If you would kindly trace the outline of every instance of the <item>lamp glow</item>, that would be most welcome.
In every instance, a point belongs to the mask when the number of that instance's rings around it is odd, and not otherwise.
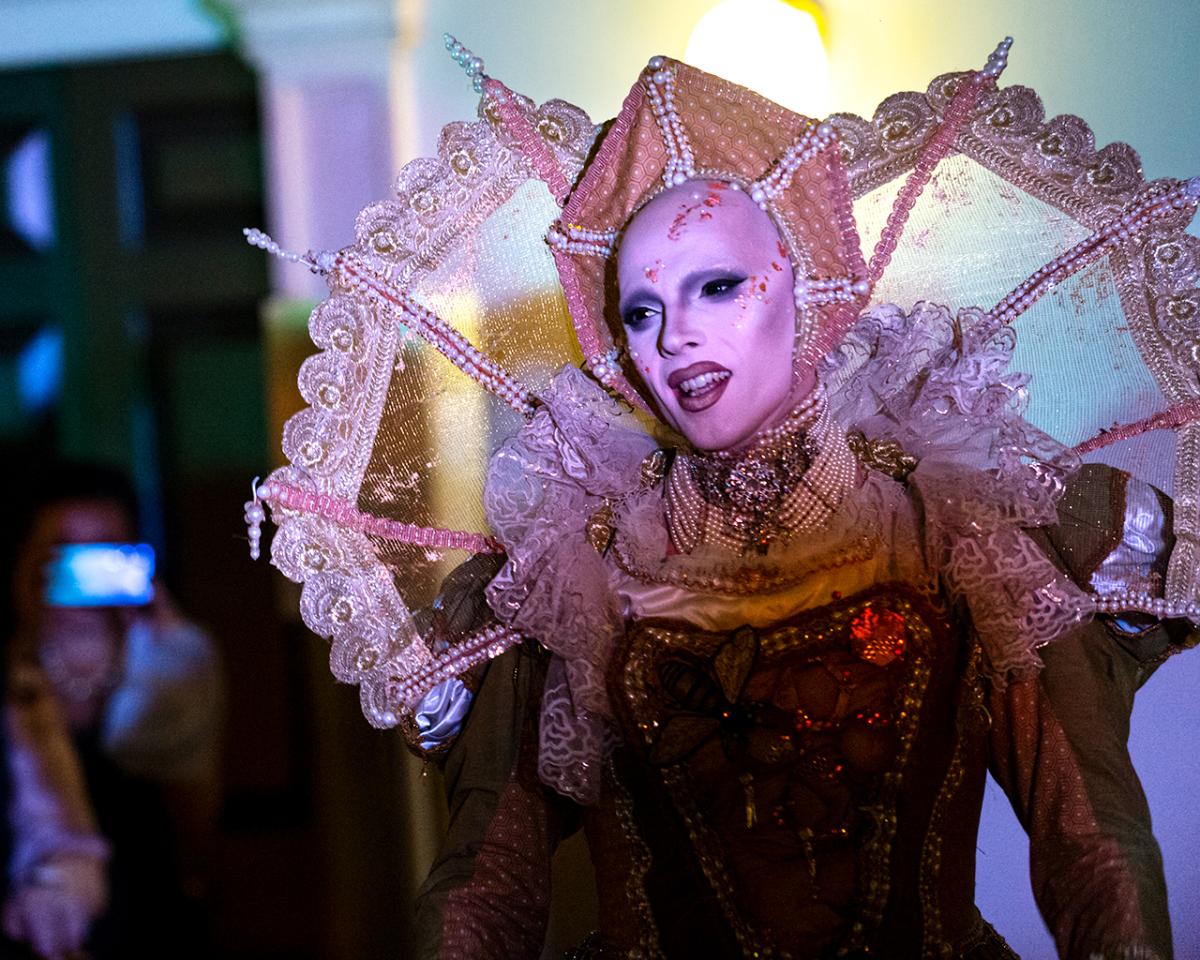
[[[747,87],[791,110],[812,117],[823,117],[828,109],[829,83],[828,59],[822,35],[823,25],[820,6],[801,0],[722,0],[702,17],[693,29],[686,48],[685,60],[696,67]]]

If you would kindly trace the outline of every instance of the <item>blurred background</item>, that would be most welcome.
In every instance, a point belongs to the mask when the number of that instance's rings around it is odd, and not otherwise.
[[[1006,33],[1017,38],[1003,83],[1034,86],[1050,115],[1074,112],[1089,121],[1098,144],[1126,140],[1140,152],[1146,178],[1200,174],[1200,5],[1179,0],[1010,0],[988,3],[927,0],[829,0],[819,5],[781,0],[610,0],[567,4],[549,0],[0,0],[0,443],[6,472],[20,471],[26,458],[51,455],[102,461],[130,473],[139,496],[140,524],[180,605],[212,634],[225,664],[228,707],[212,903],[216,956],[299,960],[406,956],[410,899],[435,849],[442,823],[435,775],[407,756],[396,734],[371,730],[359,712],[356,690],[333,684],[324,646],[300,625],[295,594],[264,562],[250,563],[240,509],[252,478],[278,464],[281,423],[301,406],[294,376],[311,347],[304,324],[323,286],[303,269],[268,261],[241,241],[242,226],[263,226],[288,249],[335,249],[351,241],[355,213],[384,195],[403,162],[433,152],[441,124],[474,116],[476,96],[442,47],[448,30],[486,60],[488,72],[536,100],[567,98],[599,120],[614,115],[641,65],[656,52],[686,58],[814,116],[837,110],[870,116],[878,101],[898,90],[922,90],[938,73],[978,66]],[[1200,774],[1189,753],[1200,732],[1200,653],[1166,663],[1139,697],[1132,741],[1166,857],[1178,956],[1200,956],[1200,848],[1194,829]],[[1023,836],[997,790],[990,788],[979,857],[980,908],[1026,959],[1054,955],[1029,894]],[[569,941],[588,921],[568,904],[558,936]]]

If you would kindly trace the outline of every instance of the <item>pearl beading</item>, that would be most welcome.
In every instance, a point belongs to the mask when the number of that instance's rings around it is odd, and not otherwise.
[[[332,272],[346,285],[362,296],[368,297],[398,310],[404,324],[428,342],[460,370],[519,413],[530,417],[536,407],[532,392],[497,363],[478,349],[460,332],[393,284],[388,270],[381,271],[364,263],[354,254],[342,250],[335,257]]]
[[[824,391],[819,388],[782,423],[761,436],[742,452],[680,455],[672,465],[665,491],[668,530],[675,547],[688,554],[700,543],[711,543],[739,553],[766,546],[774,539],[812,531],[823,525],[841,504],[858,477],[858,461],[847,442],[844,432],[831,419]],[[706,461],[726,471],[740,462],[749,465],[746,474],[752,484],[756,478],[762,489],[749,491],[748,501],[777,495],[775,506],[768,506],[761,517],[753,517],[735,503],[716,503],[702,492],[699,475],[706,470]],[[778,478],[778,471],[756,469],[755,463],[787,454],[786,445],[795,445],[799,439],[817,450],[805,471],[791,478],[792,486],[771,491]]]
[[[696,176],[695,162],[689,140],[675,109],[674,69],[666,66],[664,58],[656,56],[649,61],[644,81],[652,112],[660,128],[668,158],[663,175],[664,185],[668,187],[679,185]]]
[[[308,266],[311,272],[325,276],[331,271],[333,254],[328,252],[315,252],[310,250],[303,254],[298,254],[285,250],[266,233],[256,228],[243,228],[243,234],[249,244],[265,251],[283,260]]]
[[[620,353],[620,348],[614,347],[603,353],[595,355],[589,359],[589,369],[599,382],[609,388],[623,375],[619,363]]]
[[[433,688],[446,680],[460,676],[478,664],[497,657],[523,641],[524,636],[509,626],[495,622],[476,631],[464,640],[453,645],[447,653],[438,656],[396,679],[390,692],[394,699],[410,709]]]
[[[488,78],[484,71],[484,62],[449,33],[443,33],[443,39],[446,50],[450,53],[452,59],[462,67],[472,82],[473,89],[477,94],[482,92],[484,83]]]
[[[390,267],[380,270],[371,266],[351,251],[343,250],[336,253],[308,251],[304,256],[287,252],[261,230],[246,228],[243,232],[249,243],[283,259],[307,265],[314,272],[325,276],[332,287],[339,283],[360,295],[374,300],[399,311],[403,323],[441,353],[460,370],[522,415],[531,416],[537,404],[532,392],[497,363],[479,350],[462,334],[394,285]]]
[[[1163,619],[1187,619],[1194,623],[1200,623],[1200,604],[1193,602],[1173,601],[1130,590],[1124,590],[1094,597],[1094,605],[1097,613],[1112,614],[1132,612],[1141,612]]]
[[[601,230],[586,228],[581,225],[559,221],[551,225],[545,238],[552,247],[567,253],[588,255],[608,258],[614,253],[618,233],[615,229]]]
[[[1055,285],[1116,247],[1147,229],[1157,221],[1187,207],[1195,209],[1200,200],[1200,176],[1187,181],[1160,181],[1152,185],[1144,196],[1130,205],[1118,216],[1066,252],[1047,263],[996,304],[989,313],[990,318],[1005,324],[1010,323],[1027,310]]]
[[[881,540],[878,524],[873,524],[849,545],[823,554],[819,561],[797,565],[787,564],[786,572],[749,567],[721,572],[682,569],[654,570],[639,564],[620,537],[614,541],[612,555],[622,571],[643,582],[664,584],[695,592],[711,593],[728,596],[760,595],[786,589],[804,581],[815,573],[838,569],[869,561],[878,553]]]
[[[870,281],[862,278],[848,277],[836,277],[834,278],[802,278],[797,280],[794,289],[795,304],[798,308],[807,305],[825,305],[833,303],[851,303],[869,296],[871,289]]]
[[[749,453],[764,450],[795,434],[818,420],[827,409],[827,391],[824,384],[818,383],[786,416],[779,424],[761,431],[753,437],[748,445],[741,451],[718,451],[708,455],[715,458],[728,459],[735,459]]]
[[[765,212],[769,201],[773,200],[789,186],[796,171],[803,165],[834,144],[836,137],[832,126],[827,122],[819,123],[810,120],[803,132],[787,149],[767,175],[749,186],[748,191],[750,198]]]
[[[253,479],[251,486],[252,498],[244,504],[244,520],[247,525],[247,533],[251,560],[257,561],[260,557],[261,525],[266,518],[264,506],[260,499],[259,476]]]
[[[265,518],[264,503],[273,508],[318,515],[344,528],[370,535],[435,550],[456,549],[476,554],[502,554],[506,551],[493,537],[464,531],[408,524],[360,511],[355,505],[339,498],[276,481],[268,481],[260,486],[256,477],[252,485],[252,500],[245,504],[251,559],[259,558],[260,525]]]
[[[984,67],[980,72],[981,76],[994,80],[999,77],[1007,65],[1008,54],[1014,39],[1010,36],[1003,39],[989,56]]]

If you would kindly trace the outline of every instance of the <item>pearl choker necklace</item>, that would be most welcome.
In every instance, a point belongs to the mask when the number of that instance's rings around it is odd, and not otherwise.
[[[846,442],[845,434],[831,419],[824,390],[819,387],[778,425],[761,433],[742,451],[676,456],[666,483],[666,516],[671,540],[676,549],[686,554],[702,543],[713,543],[738,552],[766,551],[773,541],[819,528],[833,514],[857,479],[857,461]]]

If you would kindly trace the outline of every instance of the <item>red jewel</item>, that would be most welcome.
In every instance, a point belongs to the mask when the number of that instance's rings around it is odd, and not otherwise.
[[[886,608],[879,612],[868,605],[850,624],[853,652],[860,658],[881,667],[886,666],[902,655],[905,648],[907,631],[904,617]]]

